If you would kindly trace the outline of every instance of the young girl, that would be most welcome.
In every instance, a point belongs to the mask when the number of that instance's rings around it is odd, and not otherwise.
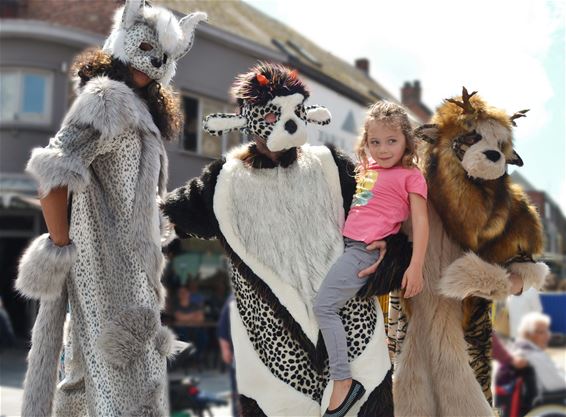
[[[356,178],[357,188],[343,231],[345,251],[329,271],[320,288],[315,300],[314,309],[328,352],[331,378],[334,382],[329,405],[325,416],[343,416],[366,391],[360,382],[352,379],[348,362],[348,351],[346,335],[339,313],[340,309],[352,298],[365,283],[367,278],[359,278],[358,273],[374,264],[379,256],[379,250],[368,250],[368,244],[399,232],[402,223],[411,215],[413,230],[413,251],[410,264],[405,272],[402,283],[406,299],[421,292],[423,285],[422,268],[428,240],[428,223],[426,203],[427,187],[424,177],[415,165],[416,155],[412,130],[406,111],[400,106],[387,102],[379,102],[370,107],[356,150],[359,161]]]

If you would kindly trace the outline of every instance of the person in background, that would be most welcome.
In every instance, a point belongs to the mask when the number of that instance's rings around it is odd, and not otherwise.
[[[536,377],[538,392],[551,392],[563,391],[566,396],[566,378],[563,370],[559,369],[557,365],[545,350],[548,346],[551,335],[550,328],[550,316],[536,312],[531,312],[524,316],[519,324],[518,335],[518,339],[514,345],[514,351],[527,360],[529,364],[534,370]]]
[[[177,296],[173,312],[175,334],[183,341],[189,341],[195,344],[196,350],[195,358],[200,369],[208,341],[206,331],[201,327],[205,320],[204,307],[204,298],[197,290],[198,288],[195,281],[189,281],[186,285],[178,287]]]
[[[498,362],[501,366],[508,365],[512,366],[516,369],[520,369],[524,368],[528,365],[528,361],[523,357],[517,354],[514,354],[508,351],[508,350],[503,343],[499,338],[495,332],[493,332],[492,337],[492,356],[494,360]]]
[[[527,313],[534,312],[542,313],[543,310],[538,290],[534,288],[530,288],[519,295],[512,295],[507,298],[507,306],[509,314],[509,334],[512,339],[516,340],[518,336],[518,330],[522,319]]]
[[[236,302],[234,296],[232,293],[226,300],[223,306],[218,323],[217,332],[222,359],[229,369],[230,382],[231,386],[232,408],[232,413],[233,417],[240,417],[239,406],[239,398],[236,381],[235,372],[235,367],[233,349],[230,326],[230,313],[231,305]]]

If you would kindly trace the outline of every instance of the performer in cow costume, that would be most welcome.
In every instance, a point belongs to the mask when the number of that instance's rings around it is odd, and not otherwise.
[[[327,354],[312,309],[312,300],[330,267],[343,252],[341,229],[355,190],[354,166],[346,156],[329,147],[307,145],[306,123],[329,124],[331,115],[324,107],[304,105],[310,94],[295,72],[275,64],[260,64],[237,78],[232,91],[240,106],[240,114],[212,114],[205,119],[205,130],[217,136],[239,128],[245,130],[253,140],[206,167],[202,175],[170,193],[162,207],[180,237],[219,238],[227,253],[232,267],[232,281],[237,307],[232,315],[232,332],[234,343],[237,380],[243,414],[247,416],[321,416],[326,409],[332,387],[329,378]],[[347,414],[362,416],[392,416],[391,367],[385,340],[383,317],[378,303],[372,297],[351,299],[340,312],[348,336],[349,358],[353,377],[364,385],[367,393]]]

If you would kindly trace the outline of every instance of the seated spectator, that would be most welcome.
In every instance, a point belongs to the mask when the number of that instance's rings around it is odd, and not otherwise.
[[[518,339],[515,343],[514,347],[516,353],[525,358],[533,369],[536,377],[537,386],[539,393],[562,391],[566,391],[566,378],[563,370],[559,369],[554,361],[545,351],[551,336],[550,329],[550,317],[544,314],[533,312],[523,317],[519,326]]]
[[[208,340],[207,331],[200,326],[205,322],[204,305],[204,297],[197,292],[196,283],[190,280],[187,285],[178,287],[177,296],[173,307],[174,329],[180,340],[194,343],[197,351],[195,357],[198,361],[199,367],[207,346]]]
[[[516,369],[520,369],[524,368],[528,365],[528,361],[523,357],[517,354],[514,354],[508,351],[504,345],[495,332],[492,335],[492,356],[494,360],[498,362],[502,366],[511,366]]]

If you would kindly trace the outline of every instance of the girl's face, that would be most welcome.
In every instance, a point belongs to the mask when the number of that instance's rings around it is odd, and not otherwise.
[[[381,121],[370,121],[367,132],[367,147],[371,156],[377,164],[385,168],[390,168],[400,164],[406,149],[406,139],[400,127],[387,124]]]

